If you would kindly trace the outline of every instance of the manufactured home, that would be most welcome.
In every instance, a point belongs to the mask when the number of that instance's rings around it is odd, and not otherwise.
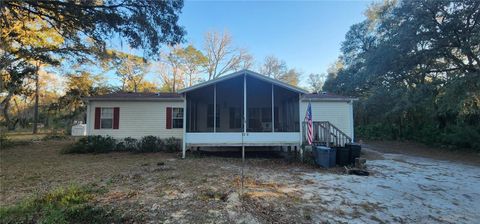
[[[117,138],[133,137],[138,138],[149,135],[157,136],[162,138],[175,137],[183,140],[183,158],[188,149],[195,147],[263,146],[285,146],[298,147],[306,143],[306,130],[305,115],[308,105],[311,105],[313,125],[313,141],[319,143],[341,146],[354,140],[353,113],[353,98],[346,97],[323,93],[309,93],[305,90],[248,70],[244,70],[207,81],[181,90],[176,93],[116,93],[86,98],[87,104],[87,135],[107,135]]]

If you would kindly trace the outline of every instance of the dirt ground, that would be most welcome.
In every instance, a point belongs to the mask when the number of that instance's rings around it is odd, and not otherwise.
[[[209,157],[195,157],[191,155],[185,160],[179,159],[177,154],[158,153],[144,154],[115,153],[92,155],[64,155],[59,153],[60,149],[69,143],[65,141],[46,141],[0,151],[0,206],[11,205],[29,196],[72,184],[87,184],[106,188],[106,193],[96,198],[97,203],[108,205],[118,209],[126,217],[131,217],[132,221],[154,223],[320,223],[328,222],[365,223],[404,222],[476,223],[480,218],[476,211],[480,210],[480,167],[417,157],[376,152],[367,149],[368,168],[373,174],[368,177],[344,175],[341,168],[326,170],[296,163],[289,163],[282,159],[247,159],[244,171],[245,177],[242,191],[240,174],[242,165],[240,158]]]
[[[367,141],[362,144],[363,148],[368,148],[379,152],[388,153],[397,153],[423,157],[441,160],[445,160],[473,165],[480,165],[480,152],[478,151],[467,150],[465,149],[459,150],[427,146],[423,144],[419,143],[406,141],[402,142],[394,141]]]

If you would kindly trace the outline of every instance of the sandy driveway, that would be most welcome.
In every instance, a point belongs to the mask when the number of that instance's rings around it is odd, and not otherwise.
[[[314,213],[313,220],[321,222],[330,220],[353,223],[375,222],[432,223],[478,223],[480,219],[480,173],[480,167],[398,154],[382,154],[384,158],[367,162],[368,168],[374,174],[366,177],[318,173],[305,173],[301,178],[314,182],[314,184],[303,187],[303,198],[314,206],[318,206],[318,210],[323,212]]]

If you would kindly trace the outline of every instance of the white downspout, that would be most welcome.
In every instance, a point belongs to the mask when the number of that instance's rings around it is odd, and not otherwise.
[[[186,135],[186,129],[187,115],[186,117],[187,111],[187,93],[184,93],[184,101],[183,120],[183,132],[182,149],[182,159],[185,159],[186,155],[186,140],[187,142]]]
[[[354,135],[354,122],[353,107],[353,100],[350,100],[350,121],[351,133],[352,143],[355,142]]]
[[[86,128],[87,130],[85,131],[87,132],[86,134],[88,137],[91,133],[90,129],[91,123],[91,105],[90,107],[91,101],[88,100],[87,103],[87,111]]]
[[[300,131],[300,140],[299,138],[300,146],[304,145],[303,144],[303,125],[301,109],[302,107],[301,103],[301,99],[302,97],[300,92],[299,95],[299,115]]]

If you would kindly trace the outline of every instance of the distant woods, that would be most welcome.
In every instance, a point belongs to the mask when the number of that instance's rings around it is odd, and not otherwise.
[[[480,150],[480,2],[476,0],[450,1],[422,0],[424,1],[387,1],[373,4],[366,12],[367,18],[362,22],[351,26],[342,45],[342,53],[328,76],[323,90],[356,97],[360,100],[355,105],[355,119],[358,135],[365,138],[414,140],[427,143],[462,148],[472,148]]]

